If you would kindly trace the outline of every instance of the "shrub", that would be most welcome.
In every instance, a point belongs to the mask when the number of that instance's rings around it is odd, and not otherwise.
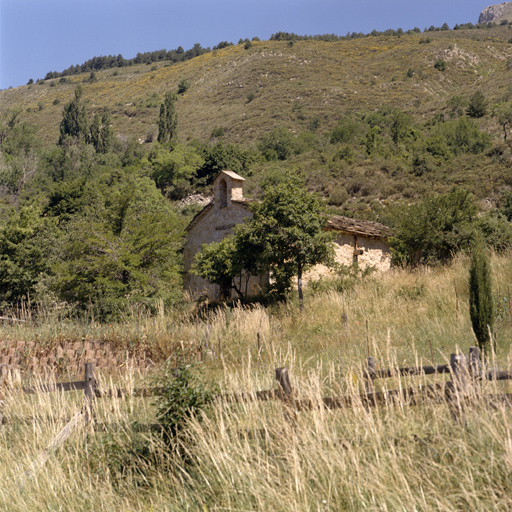
[[[476,213],[473,197],[469,192],[459,188],[454,188],[450,193],[427,197],[418,203],[400,207],[395,210],[395,223],[394,230],[395,236],[390,239],[393,258],[397,262],[414,264],[444,262],[450,259],[456,252],[469,246],[474,237],[475,228],[472,224]]]
[[[475,226],[482,236],[487,246],[498,252],[501,252],[507,250],[512,247],[512,227],[506,217],[494,210],[477,219]]]
[[[293,154],[295,150],[295,141],[291,132],[283,127],[278,127],[266,135],[262,136],[258,145],[258,148],[267,161],[278,160],[285,160]]]
[[[253,101],[255,97],[255,93],[253,92],[252,92],[247,95],[247,102],[249,103]]]
[[[162,428],[163,435],[170,449],[179,453],[180,447],[186,440],[187,423],[193,417],[201,420],[203,411],[210,405],[214,398],[214,390],[206,387],[194,373],[192,365],[186,365],[175,369],[171,368],[168,361],[156,381],[156,385],[161,389],[161,393],[155,401],[157,417]]]
[[[331,135],[331,144],[344,143],[348,143],[352,142],[361,131],[361,128],[357,122],[350,118],[343,118],[334,129]]]
[[[488,102],[484,94],[480,91],[475,91],[475,93],[470,97],[468,106],[466,112],[469,117],[476,118],[480,118],[486,115],[488,110]]]
[[[434,65],[434,68],[439,70],[440,71],[445,71],[447,67],[447,65],[446,61],[443,60],[439,58],[440,59],[437,59]]]
[[[184,79],[182,79],[179,84],[178,87],[178,94],[184,94],[190,87],[190,83],[188,80]]]
[[[490,144],[490,137],[486,132],[481,132],[476,123],[467,118],[463,117],[456,121],[451,121],[437,125],[435,134],[443,138],[453,154],[470,153],[479,154]]]

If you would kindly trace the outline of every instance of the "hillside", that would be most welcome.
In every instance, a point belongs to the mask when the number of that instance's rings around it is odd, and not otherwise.
[[[242,44],[207,53],[186,62],[170,66],[160,63],[96,72],[97,82],[84,84],[84,95],[89,113],[109,109],[115,132],[122,137],[136,137],[142,140],[155,131],[160,101],[167,90],[176,89],[179,82],[185,78],[192,86],[180,99],[178,108],[181,140],[208,139],[213,127],[225,127],[227,141],[248,144],[265,132],[282,125],[296,131],[303,130],[314,116],[320,118],[320,131],[332,129],[341,115],[349,111],[372,111],[384,104],[400,107],[418,119],[427,119],[446,109],[446,100],[455,95],[469,96],[476,88],[485,90],[492,102],[505,94],[511,78],[507,63],[512,56],[512,50],[509,41],[512,34],[508,26],[490,29],[445,31],[422,33],[411,32],[401,36],[370,37],[338,42],[298,41],[291,45],[285,41],[255,41],[247,51]],[[0,92],[0,103],[6,108],[20,106],[26,111],[25,119],[40,126],[39,132],[46,144],[56,143],[63,104],[71,99],[75,85],[87,78],[87,74],[67,78],[68,83],[61,83],[62,79],[55,79]],[[433,67],[439,57],[449,63],[446,71],[441,73]],[[254,99],[248,102],[248,94],[254,94]],[[408,79],[407,72],[413,70],[413,76]]]

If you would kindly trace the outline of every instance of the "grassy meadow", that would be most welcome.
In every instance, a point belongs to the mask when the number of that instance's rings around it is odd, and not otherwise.
[[[475,345],[468,313],[468,259],[460,255],[447,267],[412,272],[398,269],[356,280],[319,285],[308,290],[303,314],[295,303],[269,307],[236,305],[200,312],[193,303],[181,310],[148,318],[134,317],[115,324],[75,324],[60,322],[48,312],[45,320],[29,325],[2,324],[1,339],[39,339],[48,344],[81,338],[109,340],[120,348],[152,350],[158,367],[143,372],[128,368],[114,375],[99,375],[101,388],[120,387],[127,390],[126,397],[97,400],[95,426],[80,426],[43,467],[33,463],[81,406],[82,392],[25,395],[19,392],[20,379],[12,374],[2,392],[4,423],[0,427],[0,509],[12,511],[83,510],[135,511],[200,510],[260,511],[387,510],[509,510],[512,505],[512,441],[510,409],[499,406],[491,409],[476,401],[455,415],[450,406],[427,401],[419,407],[408,407],[406,403],[368,410],[361,406],[331,411],[319,407],[297,413],[295,427],[287,419],[281,402],[212,403],[201,421],[195,417],[189,424],[180,457],[165,450],[161,438],[136,426],[156,422],[152,400],[134,397],[133,386],[148,385],[164,359],[187,360],[188,348],[203,344],[203,361],[193,369],[204,386],[215,386],[223,392],[253,391],[275,388],[274,368],[287,366],[297,395],[317,399],[322,396],[355,395],[363,390],[362,366],[367,355],[375,356],[380,367],[448,362],[450,353]],[[495,365],[510,370],[512,323],[508,288],[512,285],[512,262],[508,256],[492,257],[496,304],[497,352]],[[388,389],[445,380],[444,376],[376,381]],[[484,383],[484,392],[511,392],[509,383]]]

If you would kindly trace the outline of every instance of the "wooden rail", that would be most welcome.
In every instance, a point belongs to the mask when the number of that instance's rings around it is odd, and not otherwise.
[[[443,401],[466,396],[471,386],[481,380],[512,380],[512,372],[485,368],[480,361],[480,352],[478,348],[471,347],[468,356],[461,354],[451,354],[450,364],[378,369],[375,358],[367,357],[363,373],[365,384],[365,392],[357,394],[335,397],[324,397],[316,399],[298,397],[292,388],[289,370],[284,367],[275,369],[275,377],[280,387],[276,389],[257,391],[253,392],[225,393],[218,395],[217,399],[226,402],[242,402],[280,400],[286,405],[286,418],[293,419],[292,411],[310,410],[320,407],[334,409],[361,406],[373,407],[379,404],[407,403],[414,405],[426,399]],[[87,422],[91,417],[94,400],[100,398],[125,398],[128,394],[138,397],[160,396],[164,389],[159,387],[147,388],[135,388],[129,393],[121,389],[102,390],[97,388],[94,376],[94,363],[86,363],[84,380],[21,388],[23,392],[31,394],[47,392],[84,390],[84,409]],[[452,380],[440,383],[382,391],[374,391],[374,381],[380,379],[426,375],[450,374]],[[496,394],[488,397],[494,402],[512,403],[512,395]],[[0,369],[0,386],[5,379],[7,370],[4,364]]]

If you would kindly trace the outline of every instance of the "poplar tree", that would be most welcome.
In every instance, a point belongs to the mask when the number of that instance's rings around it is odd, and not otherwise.
[[[79,84],[75,89],[75,97],[63,107],[63,117],[60,126],[60,130],[59,145],[63,145],[67,139],[71,137],[75,141],[88,138],[88,123],[85,106],[82,100],[83,87]]]
[[[178,98],[177,94],[172,91],[168,91],[165,96],[164,101],[161,105],[158,124],[159,131],[157,139],[159,143],[163,143],[174,140],[177,136],[178,120],[176,110],[176,102]]]
[[[470,316],[474,333],[477,339],[479,347],[483,354],[488,353],[494,324],[494,302],[492,294],[492,283],[490,263],[488,254],[484,243],[479,236],[474,245],[470,269],[469,286],[469,298]]]

